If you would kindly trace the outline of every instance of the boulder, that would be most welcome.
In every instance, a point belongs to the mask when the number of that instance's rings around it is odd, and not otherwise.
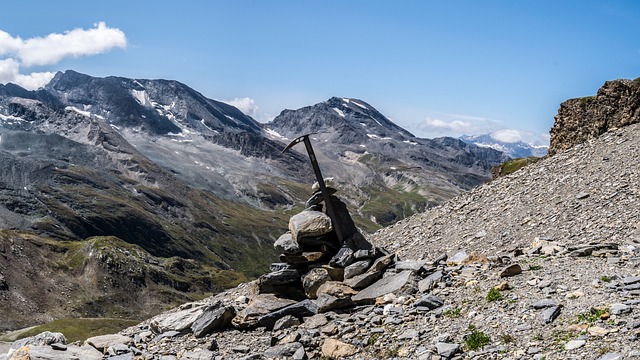
[[[307,299],[268,314],[261,317],[258,321],[261,325],[266,327],[267,329],[271,330],[275,324],[276,321],[283,317],[287,315],[291,315],[296,317],[301,318],[314,315],[318,313],[318,309],[316,304],[310,300]]]
[[[326,282],[330,280],[329,274],[327,270],[323,268],[314,268],[302,277],[302,285],[306,294],[308,298],[314,299],[317,297],[316,293],[319,287]]]
[[[352,263],[354,259],[354,251],[348,247],[343,247],[339,249],[337,254],[330,259],[329,265],[335,267],[340,267],[344,268]]]
[[[110,347],[123,344],[128,344],[131,340],[130,338],[122,335],[116,334],[112,334],[108,335],[104,335],[92,337],[85,340],[84,345],[88,345],[92,346],[98,350],[103,352]]]
[[[185,330],[190,329],[194,321],[199,318],[205,309],[205,305],[200,305],[186,308],[182,310],[170,313],[161,314],[153,318],[150,322],[150,326],[158,333],[163,333],[169,331],[176,331],[181,332]]]
[[[357,261],[348,266],[344,268],[344,279],[349,279],[357,275],[361,275],[367,271],[371,265],[373,261],[370,259],[366,259]]]
[[[246,308],[237,313],[232,322],[233,326],[240,329],[250,329],[259,326],[258,320],[265,315],[276,310],[284,308],[290,305],[295,304],[294,300],[279,298],[272,294],[260,294],[252,298]]]
[[[328,233],[333,230],[331,219],[324,213],[316,211],[304,211],[291,217],[289,223],[289,229],[294,240],[305,237],[311,237],[320,236]]]
[[[274,248],[279,252],[285,254],[298,254],[302,252],[302,250],[299,245],[294,239],[291,233],[287,232],[279,237],[274,244]]]
[[[217,330],[221,330],[227,328],[230,324],[235,315],[235,309],[230,306],[222,306],[208,309],[195,321],[191,327],[193,334],[197,337],[203,337]]]

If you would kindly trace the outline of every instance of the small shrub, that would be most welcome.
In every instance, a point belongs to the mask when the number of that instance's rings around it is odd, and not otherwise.
[[[465,344],[468,350],[476,350],[481,348],[490,343],[491,340],[490,337],[483,333],[482,331],[474,330],[473,332],[465,337]]]
[[[609,308],[603,307],[599,307],[601,308],[591,308],[589,312],[582,313],[577,315],[578,322],[584,322],[593,323],[599,320],[600,320],[601,316],[609,312]]]
[[[530,271],[534,271],[539,270],[543,268],[541,265],[530,265],[529,268]]]
[[[501,340],[504,344],[513,343],[515,340],[515,338],[509,334],[505,334],[501,335]]]
[[[368,340],[367,342],[367,346],[371,346],[375,344],[381,335],[380,333],[376,333],[372,335],[371,335]]]
[[[502,295],[500,291],[495,289],[496,288],[491,288],[488,293],[486,297],[487,302],[491,302],[502,299]]]
[[[459,318],[461,315],[461,308],[459,307],[454,308],[456,309],[447,309],[443,314],[446,316],[453,318]]]
[[[612,281],[611,277],[607,276],[602,276],[601,278],[600,276],[600,281],[608,283]]]

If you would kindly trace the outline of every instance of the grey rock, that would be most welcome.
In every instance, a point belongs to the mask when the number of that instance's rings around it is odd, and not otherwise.
[[[550,299],[543,299],[536,301],[529,306],[535,309],[542,309],[556,306],[557,304],[554,300]]]
[[[572,340],[568,342],[567,342],[564,347],[566,351],[574,350],[583,346],[586,344],[586,340]]]
[[[344,284],[354,289],[362,289],[370,285],[380,277],[381,273],[379,272],[367,271],[366,273],[359,275],[353,277],[344,281]]]
[[[183,334],[182,333],[178,331],[173,331],[173,330],[171,331],[167,331],[155,337],[153,340],[155,342],[159,341],[164,338],[170,338],[176,336]]]
[[[50,345],[53,350],[55,350],[66,351],[68,347],[67,346],[66,344],[60,343],[53,343],[51,344]]]
[[[323,195],[321,191],[318,189],[305,203],[305,208],[308,208],[318,204],[324,201]],[[337,191],[336,189],[331,187],[327,187],[326,189],[329,195],[334,195]]]
[[[460,351],[460,344],[450,343],[439,342],[435,344],[435,346],[438,354],[446,359],[450,359],[456,354]]]
[[[318,313],[324,313],[329,311],[347,308],[352,306],[353,302],[350,297],[339,298],[335,296],[325,293],[319,295],[315,301],[318,308]]]
[[[361,291],[351,299],[356,303],[361,302],[368,302],[374,300],[378,297],[391,293],[400,289],[406,285],[410,278],[412,273],[411,271],[403,271],[403,272],[383,278]]]
[[[307,360],[308,358],[305,350],[304,347],[299,347],[292,356],[292,360]]]
[[[317,296],[317,291],[320,287],[322,285],[328,281],[330,281],[330,276],[328,270],[320,267],[312,269],[306,274],[302,278],[302,285],[306,294],[308,298],[315,299]]]
[[[231,321],[235,316],[235,309],[230,306],[220,306],[222,307],[208,309],[202,313],[202,315],[195,321],[191,327],[193,334],[197,337],[203,337],[215,331],[227,328],[231,325]]]
[[[301,326],[301,328],[306,329],[316,329],[327,324],[329,322],[328,321],[327,317],[323,314],[318,314],[304,318],[304,322]]]
[[[423,279],[418,282],[418,287],[419,291],[423,293],[431,291],[436,283],[440,282],[443,278],[443,272],[439,270],[429,275]]]
[[[131,340],[130,338],[122,335],[116,334],[112,334],[108,335],[104,335],[92,337],[87,339],[83,344],[92,346],[98,350],[103,352],[107,349],[112,346],[123,344],[128,344]]]
[[[415,302],[414,305],[416,307],[425,307],[429,309],[429,310],[433,310],[442,306],[443,306],[444,302],[443,300],[431,294],[429,294],[424,296]]]
[[[337,254],[330,259],[329,265],[335,267],[341,267],[343,268],[349,265],[353,262],[354,258],[353,254],[355,254],[353,250],[347,247],[343,247],[339,249]]]
[[[630,277],[626,277],[622,279],[623,284],[626,285],[630,285],[638,283],[640,283],[640,276],[632,276]]]
[[[150,326],[158,333],[163,333],[169,331],[177,331],[181,332],[191,328],[194,321],[201,316],[205,308],[202,304],[201,306],[196,306],[174,312],[161,314],[153,318],[150,322]]]
[[[55,343],[64,344],[68,343],[65,337],[62,333],[57,333],[46,331],[41,333],[34,336],[14,341],[11,345],[10,349],[17,349],[29,345],[40,346],[49,345]]]
[[[277,331],[290,328],[294,326],[300,325],[301,323],[299,319],[291,315],[286,315],[275,322],[273,329],[273,331]]]
[[[585,192],[582,192],[576,195],[576,199],[578,199],[579,200],[588,198],[590,196],[589,193]]]
[[[414,329],[408,329],[399,335],[398,338],[400,340],[408,340],[415,339],[419,338],[419,331]]]
[[[562,306],[560,305],[555,305],[557,306],[550,307],[543,311],[541,315],[545,323],[548,324],[552,322],[560,315]]]
[[[286,254],[298,254],[302,252],[302,250],[290,232],[287,232],[279,237],[274,244],[274,247],[278,252]]]
[[[279,345],[271,347],[264,352],[264,356],[268,359],[281,359],[289,357],[294,355],[299,349],[304,346],[299,342],[294,342],[287,344]]]
[[[212,352],[208,350],[202,350],[198,351],[192,351],[186,352],[182,355],[181,360],[214,360],[215,358],[215,353]]]
[[[324,213],[316,211],[304,211],[291,217],[289,223],[289,229],[294,241],[304,237],[314,237],[323,235],[331,232],[333,228],[330,218]]]
[[[112,356],[120,355],[124,354],[131,353],[131,349],[127,345],[123,344],[115,344],[113,345],[108,347],[107,349],[107,353]]]
[[[466,251],[463,250],[456,253],[451,257],[446,260],[447,265],[454,266],[463,264],[461,263],[466,260],[469,256]]]
[[[619,303],[615,303],[610,306],[610,314],[613,315],[619,315],[631,313],[632,309],[632,308],[624,304]]]
[[[396,261],[395,266],[396,270],[400,271],[409,270],[416,272],[420,271],[424,266],[427,262],[427,260],[405,260],[403,261]]]
[[[125,353],[108,357],[109,360],[134,360],[135,358],[134,354],[130,352],[129,353]]]
[[[394,263],[395,255],[396,254],[390,254],[381,257],[375,260],[368,271],[373,272],[381,272],[392,264]]]
[[[357,261],[349,265],[344,268],[344,280],[352,278],[357,275],[360,275],[366,272],[372,264],[373,260],[369,259]]]
[[[269,313],[286,307],[290,305],[295,304],[294,300],[279,298],[272,294],[261,294],[253,297],[245,309],[239,311],[232,321],[233,326],[240,329],[247,329],[259,326],[258,319]]]
[[[258,320],[261,325],[266,327],[267,329],[271,330],[275,324],[277,320],[287,315],[292,315],[299,318],[315,315],[318,311],[318,306],[312,301],[307,299],[268,314],[262,317]]]
[[[286,270],[295,269],[293,265],[282,262],[278,263],[272,263],[269,268],[271,272],[276,272],[282,270]]]
[[[520,265],[518,264],[513,264],[503,269],[504,270],[500,273],[500,277],[509,277],[521,274],[522,273],[522,269]]]
[[[232,349],[233,352],[246,354],[250,352],[251,350],[248,346],[244,345],[238,345],[233,348]]]
[[[624,359],[624,357],[622,353],[612,352],[609,352],[596,359],[599,360],[620,360]]]

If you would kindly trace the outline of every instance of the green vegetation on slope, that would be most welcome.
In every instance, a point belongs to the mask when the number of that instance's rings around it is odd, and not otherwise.
[[[38,326],[21,333],[17,338],[20,339],[36,335],[46,331],[55,332],[59,332],[63,334],[69,343],[77,341],[82,342],[88,338],[95,336],[111,334],[116,333],[128,327],[136,325],[140,322],[136,320],[130,320],[110,318],[70,318],[57,320]],[[3,340],[1,336],[0,340]]]

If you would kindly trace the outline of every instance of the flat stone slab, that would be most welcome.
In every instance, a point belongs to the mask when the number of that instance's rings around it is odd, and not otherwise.
[[[318,313],[318,308],[316,304],[310,300],[307,299],[273,312],[266,315],[262,317],[258,320],[260,324],[264,326],[268,329],[272,329],[276,321],[283,317],[287,315],[291,315],[296,317],[301,318],[314,315]]]
[[[197,320],[205,310],[205,306],[198,306],[171,313],[158,315],[150,321],[150,326],[159,333],[163,333],[169,331],[178,331],[180,332],[190,328],[195,320]]]
[[[100,351],[104,351],[104,350],[109,348],[109,347],[121,344],[126,344],[130,342],[130,338],[122,335],[116,334],[112,334],[108,335],[104,335],[92,337],[87,339],[84,343],[86,345],[90,345]]]
[[[413,271],[407,270],[397,274],[386,277],[379,280],[361,291],[351,299],[355,302],[365,302],[374,300],[378,297],[400,290],[410,279],[412,272]]]

